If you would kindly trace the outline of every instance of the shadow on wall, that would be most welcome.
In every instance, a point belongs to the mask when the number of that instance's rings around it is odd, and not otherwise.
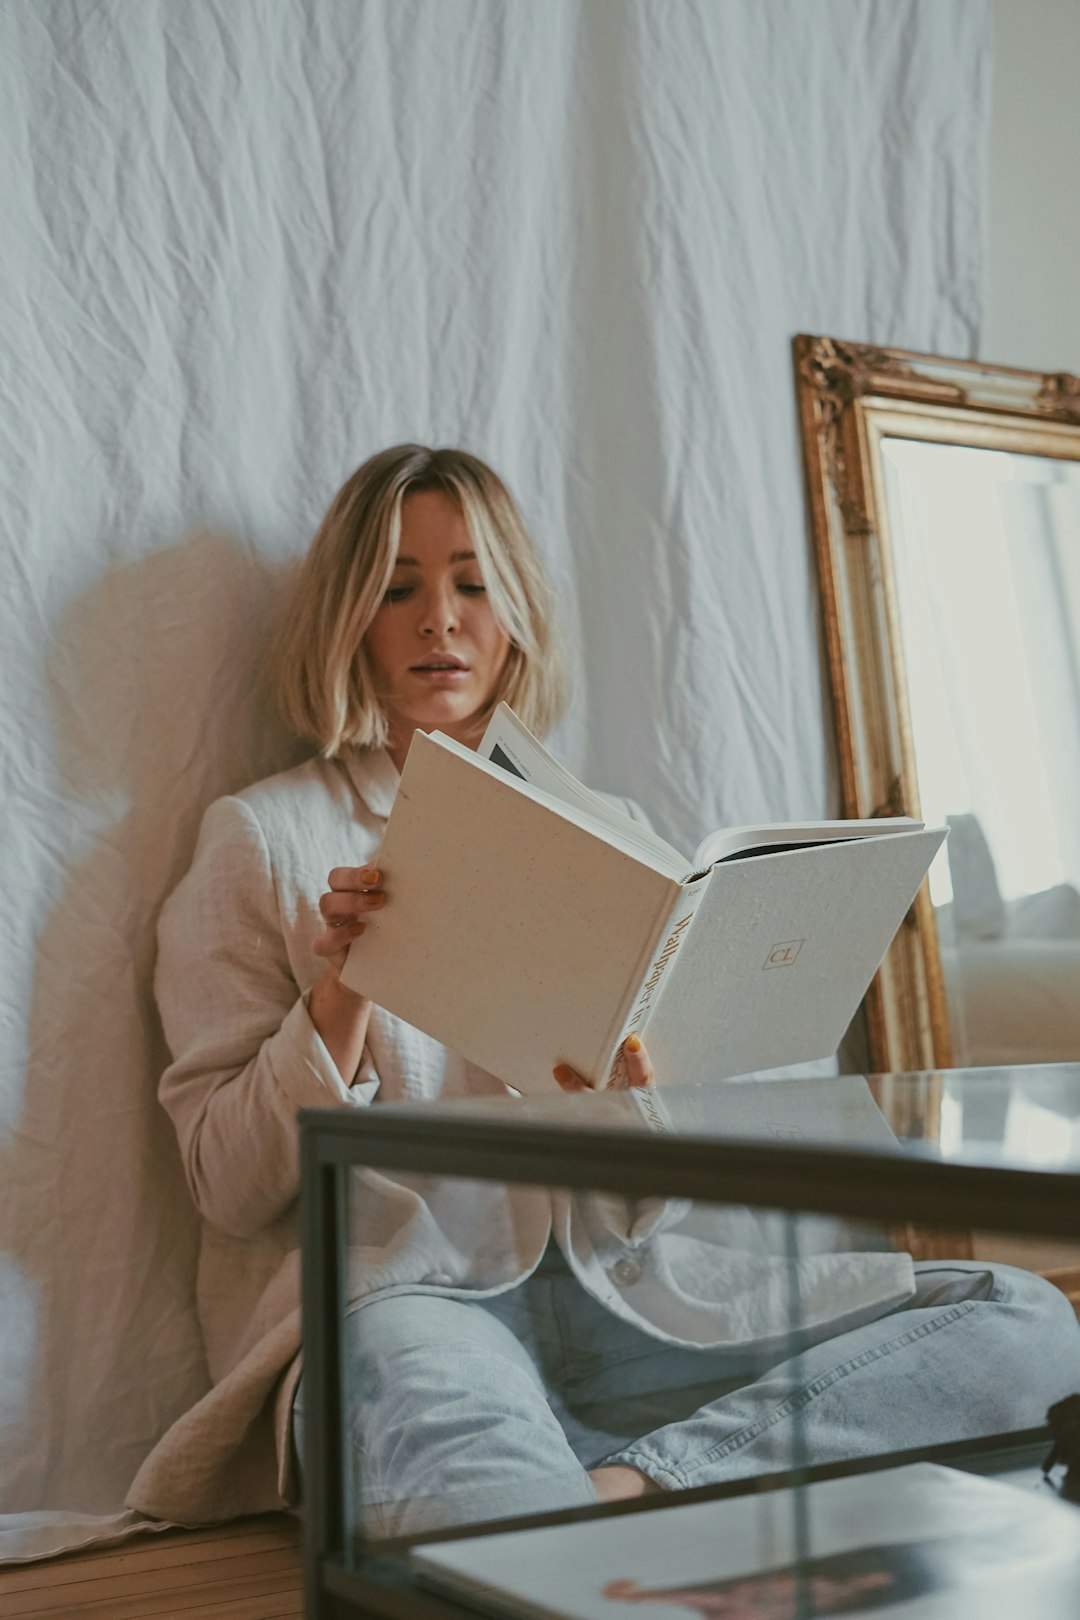
[[[51,901],[37,933],[24,1096],[0,1158],[0,1178],[13,1219],[0,1237],[7,1270],[5,1337],[17,1348],[17,1362],[0,1369],[0,1512],[50,1507],[102,1513],[117,1508],[144,1454],[174,1418],[205,1390],[206,1373],[193,1305],[197,1230],[170,1124],[156,1102],[156,1083],[167,1057],[151,994],[158,908],[190,862],[202,810],[210,800],[295,761],[300,752],[269,714],[263,656],[282,583],[279,574],[229,535],[201,530],[175,545],[109,572],[66,612],[47,647],[44,672],[54,729],[53,782],[36,840]]]

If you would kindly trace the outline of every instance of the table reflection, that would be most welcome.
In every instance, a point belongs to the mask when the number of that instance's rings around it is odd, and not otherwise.
[[[579,1128],[628,1128],[670,1135],[849,1148],[868,1153],[912,1152],[950,1162],[1029,1170],[1056,1170],[1080,1174],[1080,1062],[868,1075],[824,1075],[784,1079],[744,1077],[689,1087],[666,1085],[639,1095],[632,1092],[471,1099],[448,1104],[449,1113],[467,1112],[508,1122],[567,1123]]]

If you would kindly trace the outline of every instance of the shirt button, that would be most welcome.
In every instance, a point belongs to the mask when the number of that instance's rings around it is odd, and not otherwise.
[[[639,1280],[641,1273],[641,1268],[637,1261],[625,1256],[618,1260],[612,1268],[611,1273],[612,1280],[620,1287],[630,1287]]]

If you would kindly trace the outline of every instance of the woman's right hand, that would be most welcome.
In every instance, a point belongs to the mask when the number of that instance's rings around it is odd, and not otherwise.
[[[372,866],[360,867],[338,867],[331,870],[328,877],[329,890],[319,897],[319,910],[327,926],[313,941],[313,951],[325,959],[335,975],[340,976],[349,945],[364,932],[368,915],[384,906],[387,899],[379,870]]]
[[[326,961],[326,971],[312,989],[308,1003],[310,1016],[346,1085],[352,1085],[359,1070],[372,1007],[370,1000],[343,985],[340,977],[350,943],[364,932],[366,917],[387,903],[380,872],[374,867],[337,867],[328,874],[329,890],[320,896],[319,908],[327,927],[313,940],[313,951]]]

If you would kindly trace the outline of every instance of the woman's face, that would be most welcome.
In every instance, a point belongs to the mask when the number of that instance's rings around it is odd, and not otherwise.
[[[441,491],[427,491],[408,496],[403,503],[399,553],[388,590],[364,641],[377,690],[390,724],[389,750],[400,770],[414,731],[439,729],[465,743],[476,745],[479,715],[489,704],[502,674],[510,648],[509,640],[494,618],[463,513],[454,498]]]

